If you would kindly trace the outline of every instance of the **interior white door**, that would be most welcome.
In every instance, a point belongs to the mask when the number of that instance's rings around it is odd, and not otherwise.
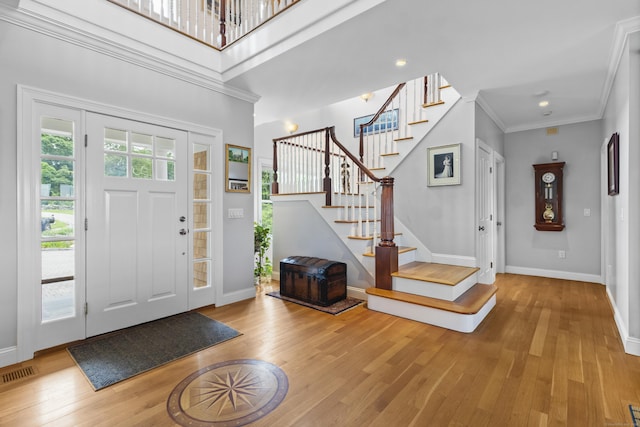
[[[188,201],[187,188],[188,166],[187,134],[183,131],[97,114],[87,114],[87,260],[86,296],[88,309],[86,323],[87,337],[183,312],[188,310]]]
[[[493,207],[492,157],[490,148],[480,141],[478,141],[477,148],[476,182],[477,184],[476,192],[477,204],[477,224],[476,255],[477,263],[480,270],[478,273],[478,283],[492,284],[495,280],[495,273],[493,259],[493,229],[492,231]]]

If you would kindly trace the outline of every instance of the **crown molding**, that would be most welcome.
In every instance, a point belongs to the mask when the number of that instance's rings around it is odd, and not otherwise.
[[[506,133],[506,125],[489,105],[483,97],[479,91],[475,97],[476,103],[480,106],[485,113],[490,117],[502,132]]]
[[[613,46],[610,54],[608,72],[602,90],[600,99],[599,118],[603,117],[610,93],[612,89],[613,85],[626,44],[630,34],[640,31],[640,15],[632,18],[618,22],[616,25]]]
[[[550,127],[574,124],[578,123],[591,121],[598,120],[602,118],[602,114],[591,114],[593,115],[578,116],[570,117],[553,121],[537,122],[530,123],[509,127],[505,129],[505,133],[511,133],[532,130]]]
[[[36,2],[22,0],[19,7],[12,7],[0,2],[0,20],[43,35],[99,53],[130,64],[163,74],[172,78],[251,103],[257,102],[260,97],[255,94],[224,84],[220,72],[212,68],[205,67],[171,53],[113,32],[88,21],[69,16],[57,10],[53,14],[51,9]],[[220,54],[213,49],[206,49],[211,55]]]

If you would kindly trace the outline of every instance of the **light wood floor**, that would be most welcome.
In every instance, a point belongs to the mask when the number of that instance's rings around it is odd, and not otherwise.
[[[108,426],[127,425],[158,426],[173,425],[166,411],[167,398],[178,382],[200,368],[229,359],[256,358],[278,365],[289,377],[289,392],[280,406],[253,425],[264,426],[521,426],[567,425],[581,426],[632,425],[628,404],[640,405],[640,358],[624,354],[603,285],[512,275],[498,275],[497,306],[473,334],[463,334],[367,310],[362,306],[335,317],[261,294],[254,300],[202,311],[245,335],[95,393],[64,349],[47,353],[21,365],[35,367],[37,375],[0,385],[0,425],[33,426]]]

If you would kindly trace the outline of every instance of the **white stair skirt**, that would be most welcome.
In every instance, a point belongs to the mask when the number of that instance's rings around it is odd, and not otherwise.
[[[376,295],[369,295],[367,304],[369,309],[413,320],[424,323],[449,329],[460,332],[468,333],[473,332],[484,319],[496,304],[496,295],[494,294],[476,314],[462,314],[433,308],[386,298],[380,297]]]

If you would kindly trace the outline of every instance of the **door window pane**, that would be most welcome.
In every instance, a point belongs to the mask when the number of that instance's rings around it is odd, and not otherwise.
[[[132,178],[151,179],[153,176],[153,162],[151,158],[132,157]]]
[[[75,207],[75,202],[71,201],[63,201],[41,200],[41,236],[50,238],[57,237],[74,237]],[[42,242],[43,247],[48,244],[59,243],[63,242]],[[50,247],[58,247],[54,245]]]
[[[205,174],[196,173],[194,176],[194,181],[193,186],[194,190],[194,194],[193,196],[194,200],[208,200],[210,196],[209,195],[209,174]]]
[[[207,287],[209,284],[208,280],[209,276],[209,271],[210,261],[199,261],[194,263],[194,282],[193,284],[194,288],[198,288]]]
[[[197,229],[209,228],[209,203],[193,203],[194,211],[194,228]]]
[[[132,153],[136,154],[153,155],[153,138],[151,135],[147,135],[135,133],[131,132],[131,141]]]
[[[128,151],[127,132],[122,130],[118,130],[106,128],[105,130],[104,151],[111,151],[126,152]]]
[[[175,181],[175,162],[168,160],[156,159],[156,179],[164,181]]]
[[[114,177],[127,177],[127,159],[128,159],[126,155],[122,155],[105,153],[104,158],[104,162],[105,176]]]
[[[171,159],[175,159],[175,141],[176,140],[162,137],[156,137],[156,156],[159,157],[167,158]]]
[[[193,144],[194,150],[194,161],[193,170],[209,171],[209,146],[198,144]]]
[[[194,259],[200,259],[208,257],[208,232],[195,232],[193,237],[194,251]]]

